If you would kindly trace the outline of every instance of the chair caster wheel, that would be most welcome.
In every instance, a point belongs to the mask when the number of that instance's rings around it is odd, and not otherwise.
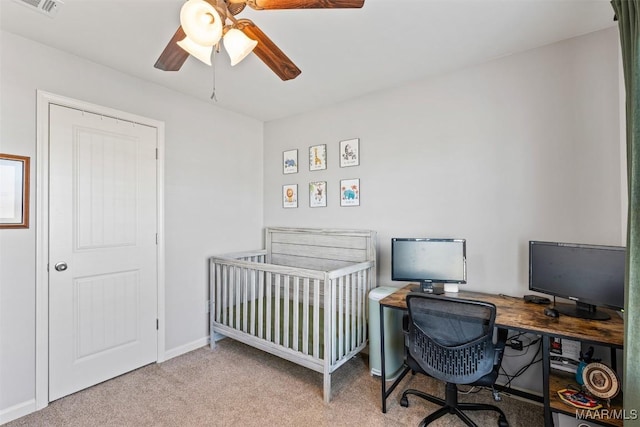
[[[509,423],[507,422],[506,418],[505,418],[501,416],[498,420],[498,426],[501,427],[509,427]]]
[[[400,405],[403,407],[408,407],[409,405],[408,398],[405,396],[403,396],[400,401]]]

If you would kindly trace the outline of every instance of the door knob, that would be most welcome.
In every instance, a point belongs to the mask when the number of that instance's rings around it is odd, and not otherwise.
[[[67,270],[68,266],[67,266],[66,262],[60,262],[56,263],[55,266],[54,266],[56,270],[61,272]]]

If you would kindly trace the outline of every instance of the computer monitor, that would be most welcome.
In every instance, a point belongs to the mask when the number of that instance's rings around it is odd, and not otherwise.
[[[399,281],[420,282],[422,291],[432,293],[441,293],[441,289],[434,289],[433,283],[447,283],[462,284],[466,283],[466,239],[418,238],[391,238],[391,275],[393,281]]]
[[[535,291],[575,301],[575,305],[555,307],[559,312],[570,316],[591,319],[604,320],[611,317],[607,314],[595,308],[601,306],[619,310],[624,310],[624,292],[626,247],[553,242],[529,241],[529,289]]]

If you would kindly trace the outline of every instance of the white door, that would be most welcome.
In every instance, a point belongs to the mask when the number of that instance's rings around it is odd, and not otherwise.
[[[49,401],[54,400],[157,360],[157,228],[156,161],[157,129],[52,104],[50,110],[49,160]]]

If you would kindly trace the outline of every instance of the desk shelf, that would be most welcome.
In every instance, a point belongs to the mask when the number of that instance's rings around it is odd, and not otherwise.
[[[569,373],[558,371],[552,371],[549,377],[550,402],[549,403],[552,411],[565,414],[575,419],[577,407],[576,409],[566,403],[558,396],[557,391],[564,388],[571,384],[578,386],[574,375]],[[598,415],[603,415],[603,408],[613,414],[617,414],[621,417],[620,419],[610,418],[593,418],[583,419],[587,422],[615,426],[623,427],[623,418],[622,420],[623,408],[622,395],[618,394],[612,401],[610,407],[603,406]]]

